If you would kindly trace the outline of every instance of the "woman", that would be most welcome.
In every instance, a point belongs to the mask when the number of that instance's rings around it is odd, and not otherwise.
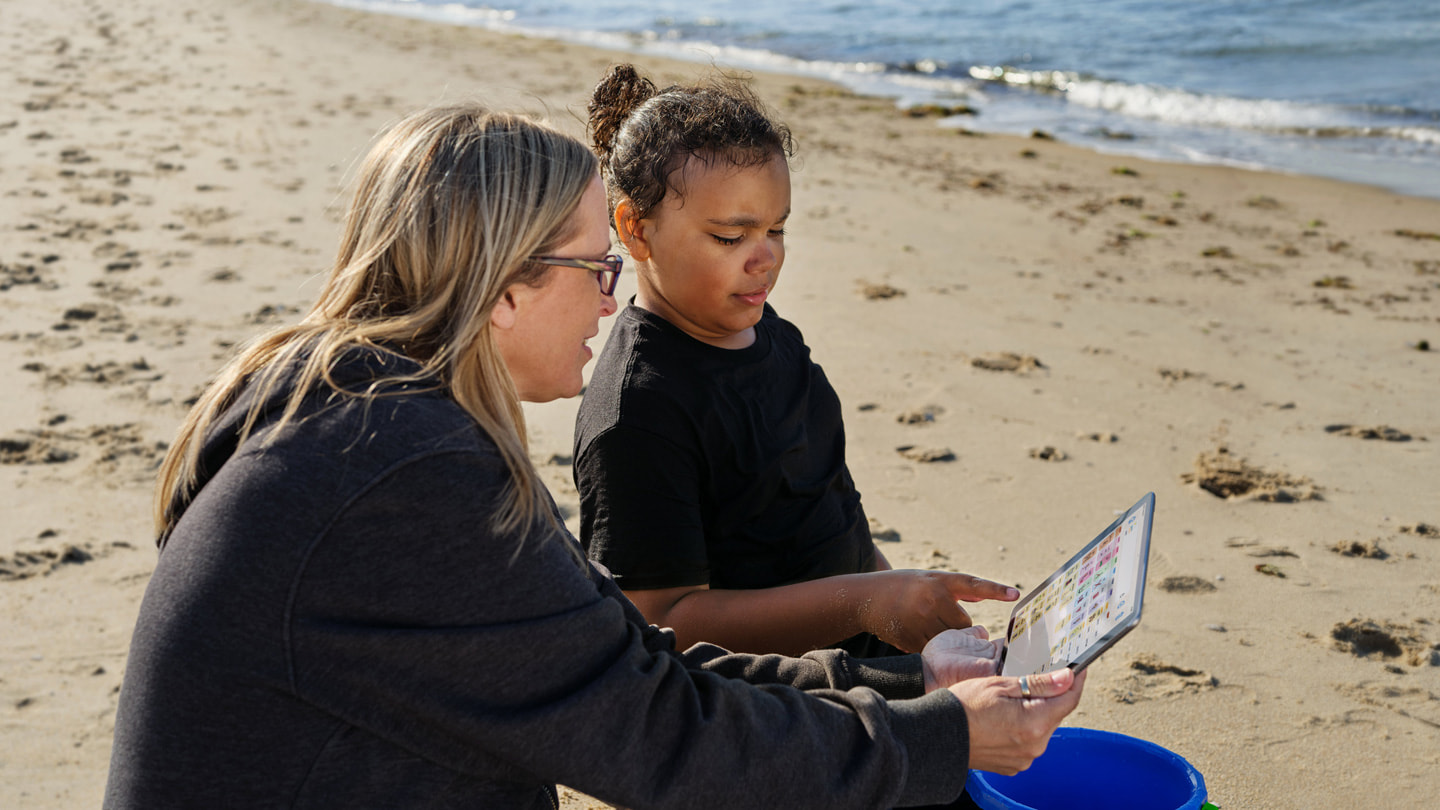
[[[576,395],[599,318],[615,308],[606,210],[594,160],[579,142],[522,117],[457,106],[415,113],[384,134],[362,166],[337,260],[319,300],[300,324],[263,335],[231,362],[196,405],[163,465],[156,499],[161,555],[142,604],[120,700],[106,807],[553,808],[557,781],[630,807],[784,806],[873,807],[943,800],[960,792],[967,764],[1011,771],[1025,767],[1079,697],[1079,679],[1036,677],[1027,701],[1016,678],[968,678],[993,662],[963,654],[977,639],[956,632],[938,639],[924,654],[865,664],[836,652],[799,659],[731,655],[711,646],[675,653],[671,636],[648,625],[603,572],[585,563],[527,457],[521,402]]]

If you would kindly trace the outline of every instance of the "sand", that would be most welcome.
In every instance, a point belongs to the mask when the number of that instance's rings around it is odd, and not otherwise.
[[[1145,737],[1185,756],[1205,774],[1212,799],[1226,808],[1421,807],[1440,792],[1440,467],[1440,202],[1316,179],[1114,158],[1046,139],[974,135],[816,81],[757,75],[756,87],[794,127],[799,140],[788,261],[773,303],[800,327],[845,402],[851,468],[895,565],[966,571],[1030,587],[1147,490],[1159,499],[1145,621],[1094,667],[1085,699],[1068,723]],[[331,259],[346,173],[380,126],[421,105],[472,98],[546,114],[579,135],[586,91],[619,54],[281,0],[0,2],[0,363],[9,384],[0,406],[0,808],[97,807],[103,789],[128,637],[155,556],[149,518],[152,471],[192,399],[238,341],[302,311]],[[573,520],[576,501],[568,470],[574,401],[529,408],[534,458]],[[639,60],[662,80],[696,78],[704,66]],[[1008,611],[982,603],[975,619],[999,630]],[[595,804],[567,791],[569,806]]]

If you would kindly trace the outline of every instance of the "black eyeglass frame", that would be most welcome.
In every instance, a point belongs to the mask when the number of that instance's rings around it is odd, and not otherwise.
[[[618,277],[623,268],[623,257],[616,254],[610,254],[599,260],[592,260],[553,256],[531,256],[529,260],[538,263],[556,266],[574,267],[595,273],[603,295],[612,295],[618,283]]]

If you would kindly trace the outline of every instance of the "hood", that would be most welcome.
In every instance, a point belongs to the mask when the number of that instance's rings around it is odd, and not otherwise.
[[[196,481],[172,497],[171,508],[177,522],[199,493],[240,449],[242,429],[252,409],[256,409],[256,420],[244,442],[248,445],[266,441],[293,395],[302,369],[311,354],[307,350],[280,370],[274,384],[264,391],[262,401],[256,401],[265,387],[256,381],[256,375],[245,382],[232,403],[224,408],[209,428],[202,442],[196,470]],[[333,381],[338,390],[322,380],[311,388],[287,430],[295,427],[317,412],[369,394],[410,390],[439,384],[396,383],[385,380],[419,373],[422,369],[417,361],[400,353],[380,347],[356,347],[342,352],[331,369]],[[163,547],[166,537],[162,535],[157,544]]]

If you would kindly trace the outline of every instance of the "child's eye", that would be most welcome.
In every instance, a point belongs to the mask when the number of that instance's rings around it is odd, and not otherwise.
[[[712,237],[719,243],[726,246],[732,246],[739,243],[743,237],[726,237],[716,234],[712,234]]]

